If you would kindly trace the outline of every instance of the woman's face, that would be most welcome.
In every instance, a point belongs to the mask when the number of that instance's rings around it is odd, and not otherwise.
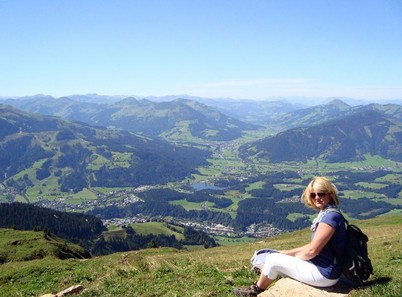
[[[312,191],[310,193],[310,197],[315,206],[321,210],[325,209],[326,206],[330,203],[331,199],[329,194],[320,188],[313,187]]]

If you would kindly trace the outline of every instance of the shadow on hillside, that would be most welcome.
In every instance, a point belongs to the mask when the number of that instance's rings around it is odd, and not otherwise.
[[[324,290],[328,292],[335,293],[345,294],[349,294],[349,292],[355,288],[353,284],[352,285],[349,281],[342,279],[337,283],[337,284],[331,287],[326,288],[322,288],[322,290]]]
[[[369,286],[385,284],[386,284],[393,280],[392,279],[391,277],[381,277],[377,278],[373,280],[371,280],[365,283],[365,286],[369,287]]]
[[[356,286],[345,278],[342,277],[338,283],[334,286],[329,288],[326,288],[325,291],[336,293],[347,294],[353,289],[357,289]],[[389,282],[393,279],[389,277],[381,277],[365,282],[362,287],[370,287],[374,285],[390,283]]]

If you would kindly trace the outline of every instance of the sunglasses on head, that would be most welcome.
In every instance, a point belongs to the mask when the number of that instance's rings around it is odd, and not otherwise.
[[[323,192],[317,193],[312,192],[311,194],[310,192],[310,198],[316,198],[316,196],[320,197],[320,198],[325,196],[327,194]]]

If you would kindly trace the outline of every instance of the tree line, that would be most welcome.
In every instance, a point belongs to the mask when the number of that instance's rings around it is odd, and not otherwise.
[[[180,249],[185,245],[201,245],[206,248],[213,247],[217,245],[213,238],[209,237],[205,232],[196,230],[190,227],[185,227],[183,232],[184,240],[179,240],[174,236],[149,234],[145,235],[137,234],[131,226],[124,226],[125,233],[125,237],[112,236],[105,240],[104,231],[107,230],[100,219],[92,215],[76,213],[68,213],[23,203],[2,203],[0,206],[0,227],[5,228],[12,228],[18,230],[25,230],[42,231],[49,237],[53,234],[59,237],[80,245],[85,248],[93,255],[103,255],[116,252],[143,249],[149,247],[172,247]]]
[[[19,230],[42,230],[49,229],[51,232],[59,237],[66,239],[75,243],[80,243],[84,245],[88,245],[88,242],[99,236],[106,229],[100,219],[91,215],[79,213],[70,213],[58,211],[46,208],[38,207],[31,204],[15,202],[13,203],[0,203],[0,227],[5,228],[13,228]]]

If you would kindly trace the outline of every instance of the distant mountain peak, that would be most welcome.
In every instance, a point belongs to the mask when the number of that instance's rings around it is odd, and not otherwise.
[[[331,105],[336,107],[341,110],[348,110],[352,107],[340,99],[336,98],[337,99],[334,99],[327,104],[327,105]]]

